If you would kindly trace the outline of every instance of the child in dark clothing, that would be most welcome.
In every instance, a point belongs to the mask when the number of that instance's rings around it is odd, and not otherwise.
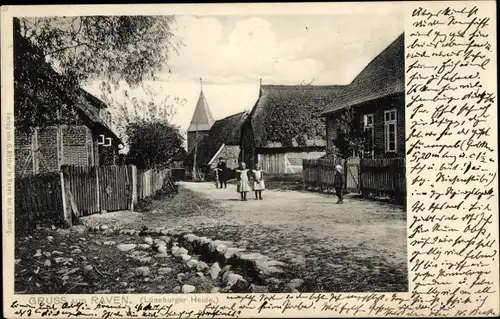
[[[336,170],[334,178],[334,186],[337,198],[338,198],[337,204],[339,204],[343,203],[343,196],[342,196],[344,184],[344,176],[342,172],[342,166],[338,165],[335,167]]]

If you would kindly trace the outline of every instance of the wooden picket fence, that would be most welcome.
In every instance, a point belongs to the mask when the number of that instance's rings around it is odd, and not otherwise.
[[[406,175],[405,158],[393,158],[391,159],[363,159],[360,164],[361,176],[361,186],[362,194],[368,197],[388,197],[400,202],[405,202],[406,196]]]
[[[30,227],[37,224],[45,224],[49,225],[58,224],[63,222],[63,200],[61,184],[61,177],[59,172],[46,173],[30,175],[15,179],[15,210],[16,226],[19,228]]]
[[[68,198],[68,202],[73,204],[75,206],[74,210],[77,217],[88,215],[100,211],[100,206],[99,202],[100,190],[98,180],[98,171],[96,166],[67,166],[62,168],[64,179],[64,183],[66,187],[65,194]]]
[[[80,217],[103,211],[133,210],[137,201],[154,195],[163,187],[165,180],[171,189],[175,188],[169,177],[170,173],[168,169],[162,170],[151,170],[138,172],[134,165],[121,165],[119,166],[62,166],[60,172],[55,172],[24,176],[16,176],[15,181],[15,199],[16,225],[49,224],[53,225],[63,223],[67,225],[72,225],[72,216]]]
[[[405,158],[377,159],[369,159],[349,158],[348,160],[338,159],[329,159],[303,160],[303,169],[304,183],[307,190],[327,192],[332,193],[336,165],[340,165],[344,167],[345,181],[345,189],[350,192],[355,193],[359,193],[367,197],[388,197],[393,199],[398,202],[404,202],[406,197],[406,185],[405,162]]]
[[[162,189],[164,181],[169,174],[169,169],[159,170],[149,169],[151,170],[142,170],[138,172],[137,177],[137,195],[138,199],[144,199],[148,197],[153,196],[160,190]]]
[[[316,159],[312,160],[306,159],[303,160],[303,173],[305,186],[309,190],[328,192],[332,193],[335,190],[333,185],[336,172],[335,167],[340,164],[343,168],[343,172],[345,179],[345,189],[350,192],[357,193],[359,192],[359,170],[360,160],[357,158],[349,158],[348,160],[340,159]]]

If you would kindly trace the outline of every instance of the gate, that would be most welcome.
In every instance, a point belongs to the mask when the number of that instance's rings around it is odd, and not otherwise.
[[[131,168],[126,166],[100,166],[98,169],[99,197],[99,210],[113,211],[129,209],[132,191],[132,179]]]
[[[351,193],[360,193],[360,159],[356,157],[352,157],[346,160],[338,159],[323,159],[311,160],[303,159],[303,173],[305,186],[309,189],[320,190],[328,192],[328,191],[333,192],[333,185],[336,173],[335,168],[336,165],[340,165],[343,167],[343,171],[345,182],[345,190]]]
[[[357,157],[351,157],[345,161],[344,170],[345,170],[346,188],[347,191],[353,193],[360,193],[360,159]]]
[[[68,201],[74,212],[77,217],[89,215],[104,210],[108,211],[129,210],[133,210],[133,204],[136,200],[134,185],[136,182],[136,171],[134,166],[63,166],[62,169],[65,183],[68,193]]]

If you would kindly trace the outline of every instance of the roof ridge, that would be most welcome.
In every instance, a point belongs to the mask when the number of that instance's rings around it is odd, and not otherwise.
[[[368,101],[403,92],[405,87],[404,82],[404,31],[381,51],[376,57],[372,59],[354,79],[344,89],[340,91],[336,100],[330,104],[330,108],[322,112],[323,115],[331,113],[352,105],[357,105]]]
[[[239,115],[244,115],[242,114],[246,113],[246,111],[243,111],[236,113],[225,117],[220,119],[216,120],[216,122],[228,119],[234,117],[238,116]]]
[[[401,34],[396,37],[393,41],[382,50],[372,59],[370,61],[362,70],[363,71],[359,72],[349,85],[354,82],[361,76],[362,76],[366,69],[367,69],[372,65],[376,63],[380,57],[380,56],[384,56],[384,53],[391,49],[399,40],[400,38],[404,36],[404,32],[401,33]]]

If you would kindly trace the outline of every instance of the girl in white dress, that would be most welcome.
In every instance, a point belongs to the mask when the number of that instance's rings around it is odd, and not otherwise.
[[[254,170],[252,170],[253,180],[254,178],[253,185],[253,189],[255,193],[255,199],[258,200],[262,200],[262,191],[265,190],[264,175],[264,171],[260,169],[260,164],[257,163]]]
[[[246,170],[246,165],[243,161],[240,165],[240,168],[236,170],[237,184],[237,192],[239,192],[241,196],[241,200],[243,201],[247,201],[247,194],[250,190],[249,174],[249,170],[247,168]]]

